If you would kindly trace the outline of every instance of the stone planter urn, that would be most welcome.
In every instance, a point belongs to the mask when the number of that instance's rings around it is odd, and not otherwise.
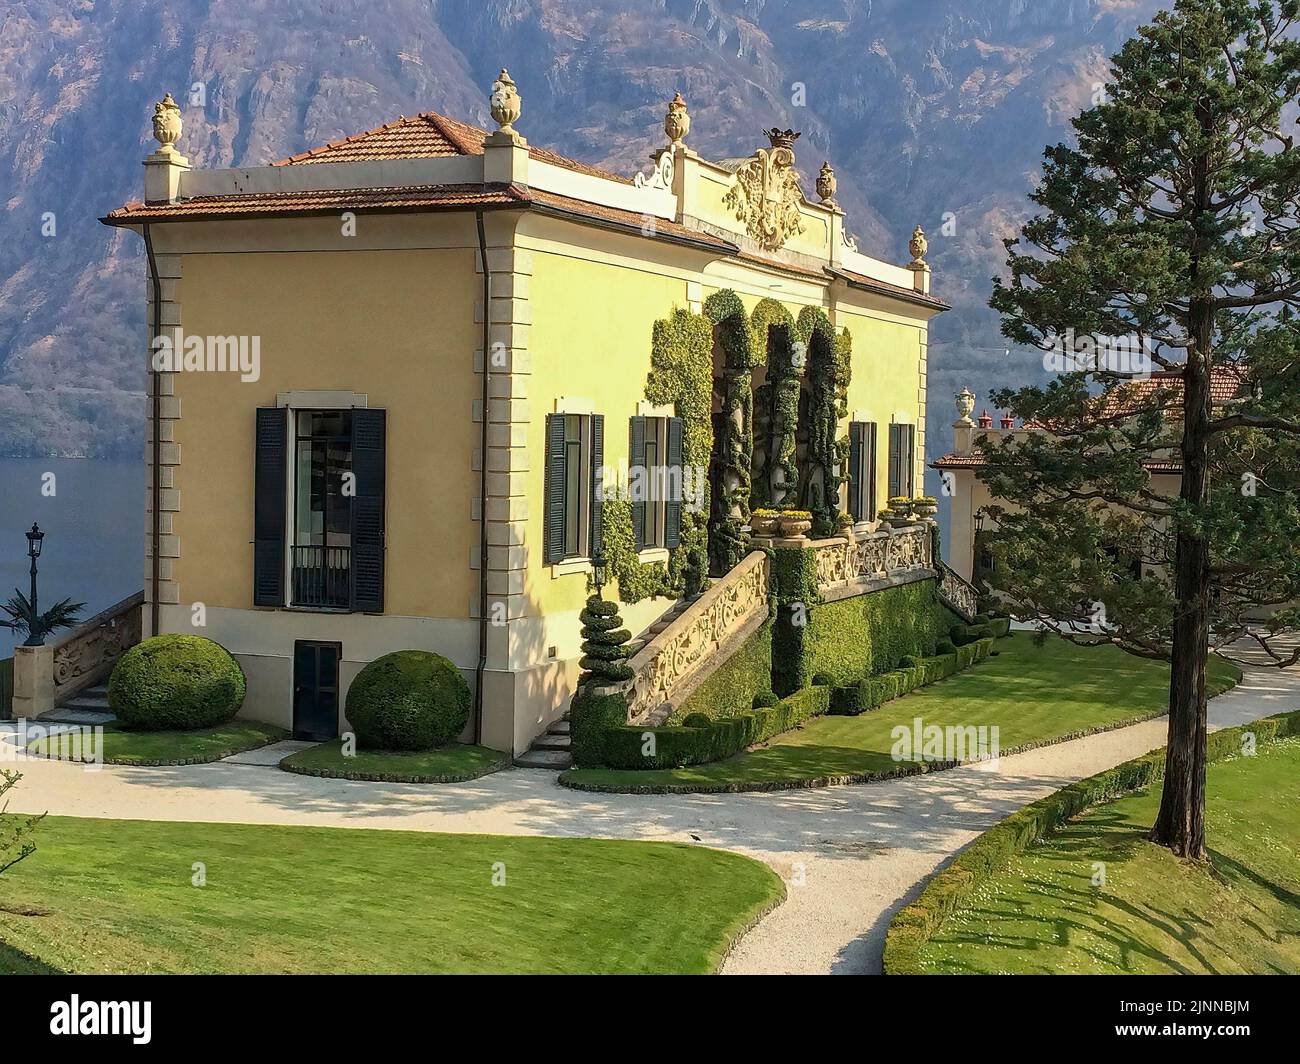
[[[803,511],[789,511],[780,515],[779,522],[780,534],[785,538],[799,538],[805,536],[812,528],[811,514]]]
[[[750,527],[753,535],[763,537],[771,537],[777,534],[780,519],[780,515],[774,511],[757,510],[752,513],[750,519]]]
[[[913,511],[916,516],[927,520],[933,517],[937,514],[938,508],[937,502],[931,499],[918,499],[913,504]]]

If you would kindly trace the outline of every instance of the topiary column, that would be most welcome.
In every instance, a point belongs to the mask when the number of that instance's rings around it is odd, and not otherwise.
[[[630,654],[626,645],[631,638],[631,633],[624,627],[615,602],[603,600],[598,592],[588,597],[585,607],[580,613],[583,655],[579,663],[583,671],[579,679],[580,687],[591,682],[594,687],[609,686],[631,679],[634,671],[625,663]]]

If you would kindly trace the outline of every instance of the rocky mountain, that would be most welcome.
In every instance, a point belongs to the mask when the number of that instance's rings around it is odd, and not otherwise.
[[[931,452],[945,445],[952,414],[947,398],[965,383],[980,393],[1038,370],[1035,355],[1008,355],[984,300],[1003,259],[1001,241],[1023,217],[1043,146],[1068,136],[1068,122],[1106,78],[1106,58],[1161,4],[1151,0],[525,0],[4,0],[0,22],[0,454],[139,454],[143,413],[143,259],[139,240],[99,225],[97,217],[140,192],[140,160],[149,149],[152,102],[168,89],[186,104],[184,150],[198,166],[254,165],[421,110],[433,109],[487,125],[486,90],[499,66],[508,65],[524,96],[523,130],[531,141],[625,173],[639,167],[660,141],[663,104],[679,89],[692,106],[692,146],[714,159],[749,154],[772,123],[801,129],[800,162],[809,175],[828,157],[840,177],[840,196],[864,251],[902,262],[910,229],[920,221],[930,235],[937,291],[956,306],[933,327]]]

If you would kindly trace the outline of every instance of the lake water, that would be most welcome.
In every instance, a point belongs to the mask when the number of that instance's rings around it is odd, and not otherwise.
[[[8,599],[16,588],[29,592],[29,563],[25,533],[35,521],[46,534],[38,564],[38,604],[45,608],[66,596],[86,603],[83,619],[144,588],[145,467],[143,461],[112,461],[85,459],[0,459],[0,599]],[[0,657],[8,657],[16,640],[9,629],[0,627]],[[42,493],[48,474],[53,474],[53,494]]]

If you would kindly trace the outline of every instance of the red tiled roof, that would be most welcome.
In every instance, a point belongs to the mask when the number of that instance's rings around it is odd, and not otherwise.
[[[374,129],[343,138],[272,163],[273,167],[320,163],[351,162],[447,157],[483,154],[487,131],[434,112],[425,112],[414,116],[402,118]],[[543,148],[529,146],[529,156],[538,161],[624,184],[633,183],[628,178],[590,166]]]
[[[199,197],[175,203],[145,204],[136,201],[110,212],[103,220],[110,224],[121,225],[144,221],[188,220],[271,217],[338,213],[345,210],[396,211],[452,210],[479,207],[505,207],[527,203],[527,193],[516,186],[471,184],[467,185],[433,185],[367,189],[301,191],[282,193],[248,194]]]
[[[937,297],[919,292],[914,289],[897,285],[851,271],[837,269],[826,271],[848,281],[854,287],[901,299],[943,311],[951,309],[949,304]]]
[[[150,221],[177,221],[329,215],[347,211],[386,213],[478,209],[530,209],[654,237],[695,244],[728,255],[735,254],[736,246],[720,238],[688,228],[670,220],[655,217],[652,230],[645,215],[540,190],[513,185],[468,185],[407,186],[379,189],[355,189],[198,197],[180,202],[152,204],[132,203],[109,213],[103,221],[114,226]]]

